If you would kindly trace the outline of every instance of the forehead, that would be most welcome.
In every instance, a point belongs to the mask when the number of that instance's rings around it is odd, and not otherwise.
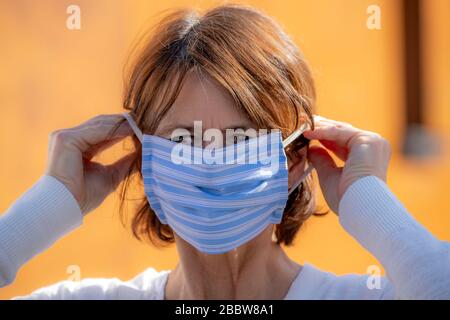
[[[254,126],[244,111],[240,110],[227,90],[212,78],[197,71],[191,70],[187,74],[178,97],[163,119],[158,126],[155,134],[163,135],[172,130],[183,127],[186,128],[192,127],[195,121],[202,121],[202,125],[203,129],[213,128],[224,129],[237,127],[242,128],[250,128]]]

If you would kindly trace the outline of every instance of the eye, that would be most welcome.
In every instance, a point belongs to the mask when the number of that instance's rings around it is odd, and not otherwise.
[[[249,136],[245,135],[240,135],[238,136],[234,136],[234,144],[236,144],[243,141],[247,141],[251,138]]]
[[[236,144],[244,141],[248,141],[251,137],[243,132],[241,133],[235,133],[233,136],[233,143]]]
[[[183,135],[185,136],[181,136],[173,137],[172,139],[168,139],[174,142],[179,143],[192,144],[194,140],[194,137],[191,135]]]

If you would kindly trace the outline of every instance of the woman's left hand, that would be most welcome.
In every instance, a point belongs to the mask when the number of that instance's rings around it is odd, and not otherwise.
[[[347,123],[332,120],[319,116],[314,117],[315,129],[304,132],[305,137],[311,140],[319,140],[323,147],[319,146],[310,146],[308,153],[308,157],[318,173],[320,185],[326,201],[331,210],[338,214],[339,202],[343,195],[350,185],[357,180],[363,177],[372,175],[386,181],[387,169],[391,153],[391,149],[389,143],[377,133],[362,130],[354,127]],[[333,159],[327,150],[331,151],[340,159],[345,162],[344,167],[338,167]]]

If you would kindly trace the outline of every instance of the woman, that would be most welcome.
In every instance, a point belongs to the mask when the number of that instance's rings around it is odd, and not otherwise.
[[[139,50],[126,83],[124,103],[126,115],[102,115],[73,128],[56,131],[51,135],[47,170],[44,176],[3,214],[0,221],[0,285],[12,282],[19,267],[62,236],[80,225],[84,216],[99,206],[107,195],[122,185],[122,202],[134,173],[145,188],[145,196],[132,224],[134,235],[158,243],[175,242],[181,260],[174,270],[158,272],[150,268],[128,282],[111,279],[88,279],[77,283],[66,281],[39,290],[24,298],[33,299],[381,299],[405,298],[450,299],[450,260],[448,243],[439,241],[417,223],[389,190],[385,183],[390,151],[388,143],[377,134],[358,129],[348,124],[312,115],[315,102],[314,84],[307,64],[297,48],[274,21],[254,9],[238,6],[220,6],[200,16],[190,11],[178,11],[165,17]],[[378,289],[372,290],[363,275],[336,276],[319,270],[308,264],[301,266],[287,257],[281,245],[290,245],[303,222],[314,212],[314,196],[306,158],[318,172],[320,185],[329,207],[337,214],[343,227],[381,262],[387,273]],[[222,133],[231,128],[239,128],[235,146],[252,143],[260,136],[248,137],[252,129],[279,129],[282,134],[271,133],[263,137],[275,137],[272,144],[282,160],[277,170],[268,169],[262,164],[244,164],[225,167],[201,164],[176,165],[167,160],[175,130],[183,129],[176,139],[190,148],[189,142],[195,135],[195,121],[201,121],[202,130],[214,129]],[[90,160],[95,155],[127,136],[133,136],[137,151],[106,167]],[[342,168],[337,167],[329,151],[346,163]],[[321,144],[309,147],[308,140],[318,140]],[[205,150],[213,141],[199,145]],[[301,133],[300,139],[287,138]]]

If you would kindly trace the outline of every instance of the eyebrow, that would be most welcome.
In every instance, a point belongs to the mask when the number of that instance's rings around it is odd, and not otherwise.
[[[161,136],[166,136],[170,134],[176,129],[185,129],[192,133],[194,132],[194,126],[192,125],[174,124],[176,125],[169,125],[165,127],[162,128],[159,134]],[[244,124],[240,125],[234,125],[230,127],[222,128],[218,128],[219,130],[224,131],[228,129],[234,130],[241,129],[247,130],[248,129],[253,129],[247,124]]]

